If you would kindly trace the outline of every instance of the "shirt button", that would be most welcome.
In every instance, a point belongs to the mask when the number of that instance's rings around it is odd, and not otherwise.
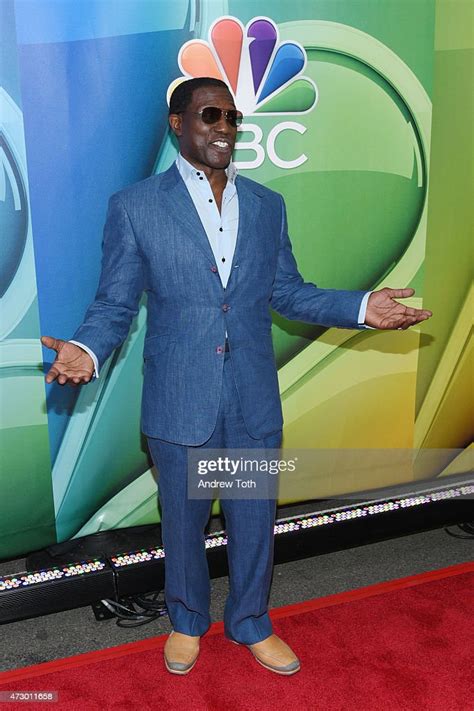
[[[216,273],[218,270],[216,265],[212,265],[210,268],[212,272]]]
[[[223,304],[222,306],[222,310],[225,312],[229,311],[230,309],[230,305],[227,304]]]
[[[227,261],[225,259],[225,257],[222,257],[221,261],[223,262]]]
[[[223,346],[217,346],[215,350],[217,354],[221,354],[225,351],[224,350]]]
[[[199,176],[200,176],[200,172],[198,171],[195,173]]]
[[[223,232],[223,228],[221,226],[219,229],[220,232]]]
[[[213,201],[213,199],[209,199],[209,203],[212,203]]]

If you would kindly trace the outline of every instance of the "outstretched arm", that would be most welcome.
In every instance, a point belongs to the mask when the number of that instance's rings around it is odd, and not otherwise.
[[[298,270],[287,231],[287,223],[285,206],[282,199],[281,206],[282,214],[279,257],[271,304],[272,308],[287,318],[330,327],[360,328],[364,325],[376,329],[405,329],[431,317],[432,311],[404,306],[394,299],[399,298],[407,298],[414,295],[414,289],[394,289],[386,288],[372,292],[368,298],[364,324],[359,322],[359,314],[366,292],[346,290],[320,289],[314,284],[304,281]]]

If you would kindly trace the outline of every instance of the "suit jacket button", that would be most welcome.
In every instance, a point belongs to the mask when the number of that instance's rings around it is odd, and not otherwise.
[[[216,273],[218,270],[216,265],[212,265],[210,268],[213,273]]]
[[[224,348],[221,346],[217,346],[216,349],[215,348],[217,354],[222,354],[224,352]]]
[[[231,307],[227,304],[223,304],[222,306],[222,310],[225,312],[227,312],[230,308]]]

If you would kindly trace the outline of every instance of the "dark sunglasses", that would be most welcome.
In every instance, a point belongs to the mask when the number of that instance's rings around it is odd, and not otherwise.
[[[187,112],[195,115],[199,115],[204,123],[211,125],[216,123],[221,120],[222,116],[224,116],[226,120],[231,126],[236,127],[240,126],[244,117],[241,112],[235,109],[223,110],[217,107],[210,106],[205,108],[198,112],[193,112],[188,110],[176,112],[177,113],[183,113]]]

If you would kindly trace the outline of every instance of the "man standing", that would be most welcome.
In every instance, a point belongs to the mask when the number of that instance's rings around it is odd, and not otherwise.
[[[42,342],[58,354],[45,380],[74,385],[89,382],[114,349],[124,342],[143,291],[148,291],[148,313],[141,425],[159,474],[163,542],[165,550],[165,597],[173,629],[165,645],[165,664],[170,673],[188,674],[198,659],[200,638],[209,628],[210,586],[203,532],[210,514],[211,501],[187,498],[187,459],[189,447],[263,449],[280,447],[283,420],[271,336],[271,308],[288,318],[332,327],[404,329],[432,316],[429,311],[408,308],[393,300],[413,295],[413,289],[385,289],[372,293],[321,289],[304,281],[298,271],[287,232],[285,207],[281,195],[238,175],[231,159],[241,116],[226,85],[217,79],[201,78],[183,82],[172,92],[168,121],[181,149],[176,162],[169,170],[122,190],[111,198],[104,233],[102,273],[96,297],[71,342],[43,336]],[[230,587],[224,615],[225,634],[231,640],[248,646],[258,662],[275,673],[290,675],[298,671],[301,663],[291,649],[273,633],[267,607],[273,560],[273,534],[276,500],[227,500],[221,501],[226,521]]]

